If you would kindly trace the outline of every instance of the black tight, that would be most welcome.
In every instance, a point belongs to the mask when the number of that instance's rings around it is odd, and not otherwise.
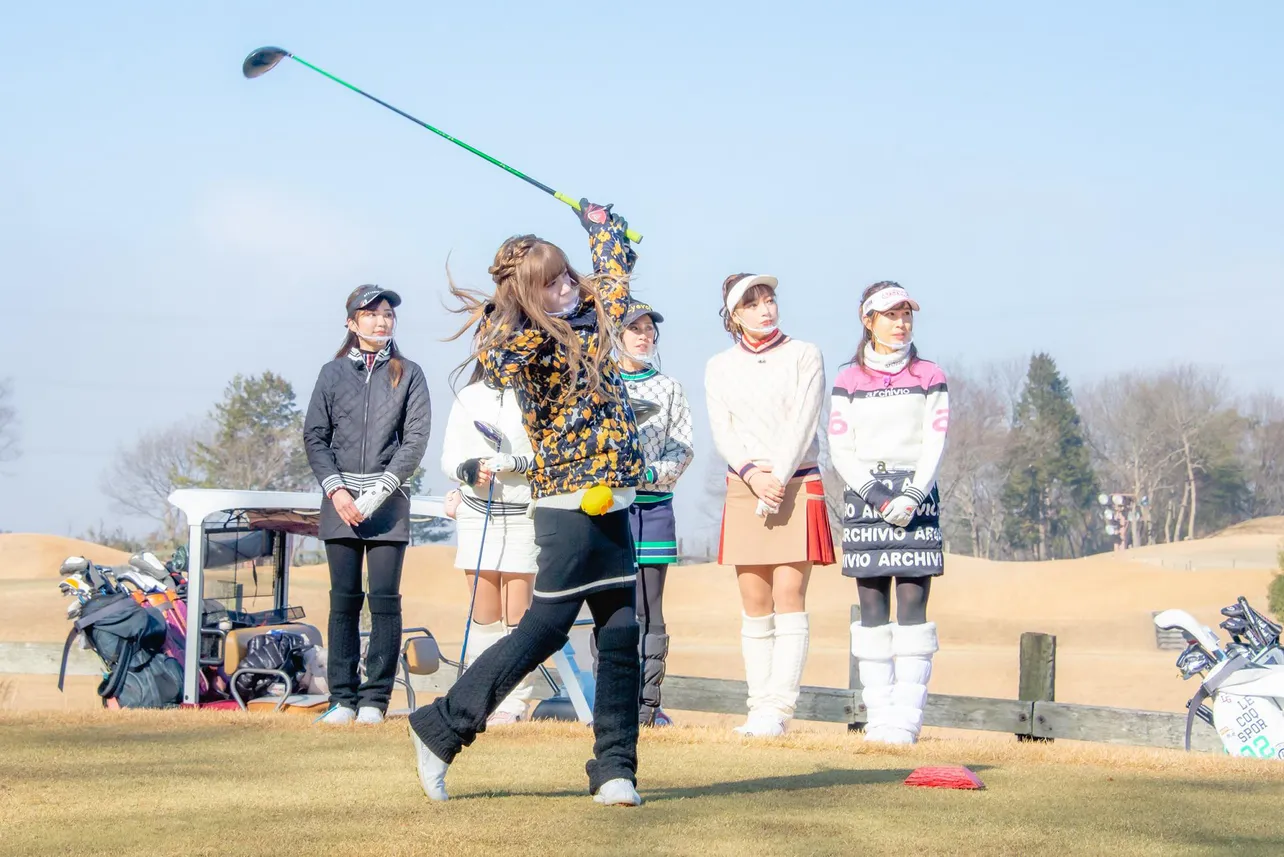
[[[666,631],[662,602],[668,567],[667,565],[640,565],[636,588],[637,620],[643,635],[649,634],[664,635]]]
[[[858,578],[857,585],[862,627],[876,627],[890,623],[890,606],[892,577],[872,578]],[[896,578],[896,593],[897,623],[903,625],[918,625],[926,622],[926,610],[932,577],[915,577],[911,578]]]

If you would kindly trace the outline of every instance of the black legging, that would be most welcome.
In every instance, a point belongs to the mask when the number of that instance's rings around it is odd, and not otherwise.
[[[662,603],[668,565],[640,565],[637,581],[637,620],[643,635],[663,635],[667,633]]]
[[[370,542],[354,539],[336,539],[325,542],[331,580],[327,675],[331,704],[352,708],[370,706],[386,712],[392,692],[401,644],[402,622],[399,586],[406,547],[406,543]],[[360,614],[365,595],[362,590],[362,572],[363,556],[368,576],[371,632],[366,661],[366,680],[358,686],[358,669],[360,657]]]
[[[892,576],[891,577],[859,578],[857,582],[858,595],[861,613],[861,626],[876,627],[890,623],[890,603]],[[926,607],[930,591],[931,577],[916,577],[912,578],[897,578],[896,593],[897,622],[902,625],[915,625],[926,623]]]

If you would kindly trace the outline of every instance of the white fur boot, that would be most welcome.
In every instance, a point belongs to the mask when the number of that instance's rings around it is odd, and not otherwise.
[[[862,688],[862,698],[867,710],[867,720],[864,735],[865,741],[886,742],[891,713],[894,676],[892,648],[892,625],[868,627],[855,623],[851,626],[852,640],[852,653],[858,658],[858,673]]]
[[[777,613],[775,617],[775,641],[769,686],[769,700],[765,709],[784,726],[791,720],[795,712],[802,676],[809,650],[809,615],[805,612]]]
[[[737,733],[744,735],[758,734],[757,727],[761,726],[762,714],[768,702],[775,644],[775,613],[753,618],[743,613],[741,638],[748,694],[747,704],[749,716],[745,724],[735,729]]]
[[[931,676],[933,655],[939,649],[936,623],[929,622],[917,625],[892,625],[892,640],[895,680],[892,694],[891,727],[908,738],[900,743],[916,743],[922,726],[923,711],[927,698],[927,686]]]

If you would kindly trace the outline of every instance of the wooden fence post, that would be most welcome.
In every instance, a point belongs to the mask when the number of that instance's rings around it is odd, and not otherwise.
[[[865,727],[863,702],[859,698],[859,693],[853,693],[853,706],[852,719],[848,724],[848,732],[863,732]],[[852,653],[852,636],[849,631],[849,665],[848,686],[851,691],[859,692],[861,688],[857,658]],[[850,608],[850,621],[854,625],[860,622],[860,604],[852,604]]]
[[[1055,702],[1055,683],[1056,639],[1055,635],[1032,632],[1024,632],[1020,639],[1018,700],[1025,702]],[[1027,735],[1018,735],[1018,740],[1052,741],[1050,737]]]

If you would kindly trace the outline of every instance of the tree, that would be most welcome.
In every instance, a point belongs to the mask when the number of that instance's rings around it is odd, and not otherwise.
[[[302,441],[303,415],[297,406],[294,390],[288,381],[270,371],[257,376],[236,375],[225,390],[223,401],[215,405],[210,417],[214,427],[211,442],[197,442],[193,459],[202,476],[196,486],[250,490],[300,490],[310,485],[311,480]]]
[[[103,491],[123,511],[153,520],[159,525],[161,539],[181,542],[185,524],[179,511],[168,502],[168,497],[176,488],[199,483],[202,478],[196,460],[196,451],[201,438],[209,432],[193,423],[180,423],[142,435],[131,448],[119,450],[101,485]]]
[[[947,550],[987,558],[1001,558],[1005,553],[1002,539],[1003,509],[1000,499],[1003,486],[1002,458],[1009,429],[1010,407],[1005,365],[991,365],[975,374],[959,369],[949,371],[950,423],[946,452],[942,460],[937,482],[942,500],[942,526]]]
[[[1246,512],[1251,518],[1284,514],[1284,400],[1273,393],[1264,391],[1249,398],[1244,409],[1245,429],[1241,454],[1249,494]]]
[[[1030,551],[1039,560],[1080,555],[1088,551],[1097,531],[1089,523],[1089,511],[1096,494],[1096,481],[1089,458],[1089,451],[1069,387],[1049,355],[1041,353],[1031,357],[1025,386],[1015,410],[1004,462],[1006,481],[1001,498],[1005,513],[1004,538],[1014,549]]]
[[[13,389],[10,381],[6,379],[0,382],[0,462],[11,460],[17,457],[19,452],[17,433],[17,412],[13,400]]]

